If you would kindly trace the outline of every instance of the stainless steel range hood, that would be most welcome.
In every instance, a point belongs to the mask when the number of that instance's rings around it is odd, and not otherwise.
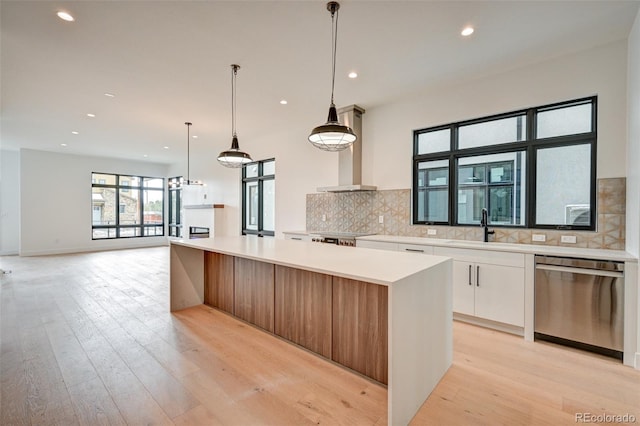
[[[317,187],[317,192],[341,192],[364,191],[375,191],[377,187],[369,185],[363,185],[361,176],[362,172],[362,146],[363,142],[362,133],[362,115],[366,110],[356,105],[352,105],[338,110],[339,121],[343,124],[352,128],[357,137],[356,142],[347,149],[339,152],[339,161],[338,182],[337,186]]]

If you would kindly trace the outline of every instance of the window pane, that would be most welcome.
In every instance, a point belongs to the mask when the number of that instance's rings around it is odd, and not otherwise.
[[[275,175],[275,161],[270,161],[263,163],[263,175],[266,176]]]
[[[144,178],[144,186],[150,188],[163,188],[164,186],[163,179],[161,178]]]
[[[92,225],[116,225],[116,218],[115,189],[94,187],[92,190]]]
[[[120,225],[136,224],[140,224],[140,202],[139,204],[140,191],[136,189],[120,189],[120,205],[124,205],[124,212],[120,214]]]
[[[248,178],[253,177],[257,177],[258,175],[258,165],[256,162],[255,164],[251,164],[246,166],[245,169],[245,176]]]
[[[144,202],[144,225],[153,224],[163,224],[163,191],[159,190],[143,190]]]
[[[122,186],[140,186],[140,181],[139,177],[133,176],[120,176],[119,179],[119,184]]]
[[[263,183],[263,230],[268,231],[275,231],[275,179],[271,180],[265,180]]]
[[[163,234],[163,227],[161,226],[154,226],[150,227],[144,227],[144,235],[147,236],[162,236]]]
[[[418,163],[418,190],[417,221],[422,222],[448,222],[448,181],[449,169],[447,160],[437,160]]]
[[[514,142],[526,140],[526,115],[506,118],[462,126],[459,129],[459,148],[461,149]]]
[[[458,163],[458,224],[480,224],[482,208],[487,208],[489,215],[489,224],[510,225],[524,226],[525,197],[526,151],[513,152],[461,158]]]
[[[120,238],[138,237],[141,236],[141,228],[139,227],[123,227],[121,228],[120,229]]]
[[[258,230],[258,182],[248,182],[246,187],[245,214],[246,229],[253,230]]]
[[[576,105],[537,112],[537,138],[546,138],[550,137],[591,132],[592,130],[592,103]]]
[[[422,133],[418,134],[418,154],[422,154],[446,151],[450,151],[450,129],[444,129]]]
[[[591,167],[591,146],[587,144],[550,148],[537,149],[536,187],[536,225],[590,225],[589,213],[590,207]]]
[[[102,184],[115,185],[116,183],[116,175],[106,174],[92,173],[92,183],[98,184]]]
[[[114,228],[100,228],[96,229],[93,229],[92,236],[93,239],[101,239],[116,238],[116,229]]]
[[[464,189],[458,191],[458,223],[463,224],[479,224],[480,222],[482,208],[486,208],[485,197],[485,187]]]

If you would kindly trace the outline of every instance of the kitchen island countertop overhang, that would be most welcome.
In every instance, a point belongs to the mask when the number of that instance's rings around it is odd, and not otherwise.
[[[251,237],[216,237],[207,239],[172,241],[170,251],[170,310],[174,311],[205,303],[205,277],[212,278],[211,268],[221,268],[217,277],[227,274],[229,269],[239,268],[235,277],[236,296],[245,297],[246,286],[244,280],[249,279],[249,285],[261,293],[263,286],[261,280],[271,286],[274,281],[272,272],[267,273],[267,282],[245,271],[245,267],[253,268],[255,264],[270,266],[270,271],[297,270],[328,277],[333,289],[333,299],[329,295],[328,310],[333,311],[333,360],[364,374],[368,373],[334,358],[337,349],[339,353],[353,340],[345,339],[344,326],[368,339],[375,328],[375,347],[384,349],[372,358],[366,344],[358,349],[366,363],[378,369],[383,364],[383,379],[373,378],[387,384],[388,425],[407,425],[451,365],[453,356],[452,319],[452,259],[440,256],[409,255],[364,248],[344,247],[276,239]],[[299,289],[313,283],[305,278],[290,284]],[[291,275],[284,273],[276,277],[276,289],[283,284],[282,277]],[[370,308],[348,309],[365,302]],[[281,296],[275,296],[275,302],[289,303]],[[267,293],[267,300],[274,301],[273,293]],[[246,308],[244,300],[239,306],[237,299],[235,307]],[[272,329],[254,324],[273,333]],[[363,311],[370,316],[362,318]],[[223,263],[216,263],[221,257]],[[363,320],[370,325],[363,326]],[[211,257],[218,259],[212,263]]]

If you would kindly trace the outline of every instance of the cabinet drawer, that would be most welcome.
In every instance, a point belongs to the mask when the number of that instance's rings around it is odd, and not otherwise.
[[[376,241],[360,240],[356,240],[356,247],[369,248],[385,250],[396,251],[398,250],[398,243],[393,243]]]
[[[473,249],[467,249],[448,247],[434,247],[434,254],[455,258],[455,260],[470,262],[478,262],[497,265],[519,267],[524,268],[525,260],[525,255],[521,253],[516,253],[508,252]]]
[[[398,244],[398,249],[399,251],[408,252],[413,252],[425,254],[429,254],[430,255],[434,253],[434,249],[433,246],[429,246],[413,244]]]

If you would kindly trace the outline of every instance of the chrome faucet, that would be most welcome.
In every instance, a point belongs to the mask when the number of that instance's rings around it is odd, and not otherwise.
[[[488,226],[488,212],[486,208],[483,208],[482,210],[481,225],[484,229],[484,242],[488,242],[488,238],[490,234],[494,234],[496,232],[493,230],[489,231]]]

